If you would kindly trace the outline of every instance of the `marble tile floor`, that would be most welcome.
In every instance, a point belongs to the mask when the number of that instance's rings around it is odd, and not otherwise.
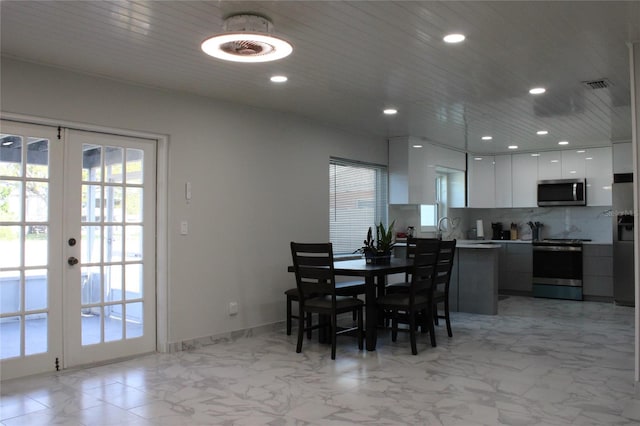
[[[452,318],[454,338],[448,339],[443,323],[437,328],[438,348],[429,347],[427,334],[419,337],[419,355],[411,356],[407,333],[401,333],[394,344],[388,331],[381,331],[376,352],[358,351],[355,338],[340,335],[336,362],[330,359],[330,347],[305,339],[302,354],[295,354],[295,336],[286,336],[283,324],[270,331],[170,354],[153,354],[109,365],[1,382],[0,421],[2,425],[347,425],[357,424],[378,425],[640,425],[640,394],[634,381],[634,309],[601,303],[535,299],[511,296],[499,301],[499,316],[454,313]]]

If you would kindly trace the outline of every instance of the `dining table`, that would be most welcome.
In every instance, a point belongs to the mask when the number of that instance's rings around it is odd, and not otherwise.
[[[405,257],[391,257],[389,264],[377,264],[367,263],[364,258],[346,260],[334,259],[334,272],[336,276],[364,277],[365,283],[365,341],[367,350],[372,351],[376,350],[378,320],[377,315],[377,305],[376,300],[378,294],[383,295],[387,276],[392,274],[403,273],[409,271],[413,264],[413,259],[409,259]],[[293,266],[289,266],[288,271],[294,272]]]

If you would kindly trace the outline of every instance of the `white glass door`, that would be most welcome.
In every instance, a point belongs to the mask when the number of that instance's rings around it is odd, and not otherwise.
[[[154,351],[156,346],[155,311],[155,157],[155,141],[73,130],[67,130],[65,199],[67,203],[65,234],[66,241],[65,298],[65,322],[69,337],[65,339],[65,366],[73,366]]]
[[[155,274],[156,141],[12,122],[2,120],[0,132],[0,379],[7,379],[155,351],[156,345]]]
[[[62,231],[62,173],[63,145],[56,128],[1,121],[0,131],[0,378],[4,379],[55,370],[62,368],[62,287],[61,283],[62,261],[61,245]]]

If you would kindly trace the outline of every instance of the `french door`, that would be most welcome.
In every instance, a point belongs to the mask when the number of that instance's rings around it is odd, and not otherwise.
[[[97,133],[22,124],[3,121],[0,133],[0,321],[0,368],[3,379],[155,351],[155,141]]]

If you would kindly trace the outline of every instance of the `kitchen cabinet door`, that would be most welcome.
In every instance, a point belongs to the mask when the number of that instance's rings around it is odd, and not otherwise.
[[[412,138],[394,138],[389,140],[389,204],[433,204],[435,200],[435,172],[427,167],[425,150]]]
[[[495,158],[495,207],[500,208],[509,208],[513,206],[512,197],[512,155],[497,155]]]
[[[478,156],[470,155],[469,160],[468,169],[469,207],[482,208],[491,208],[495,207],[495,168],[493,156]]]
[[[612,202],[611,188],[613,180],[612,161],[612,149],[609,147],[597,148],[587,149],[585,159],[585,168],[587,187],[587,205],[592,206],[611,206]]]
[[[617,143],[612,145],[613,163],[613,173],[633,173],[633,161],[632,142],[626,142],[624,143]]]
[[[561,152],[561,160],[562,178],[564,179],[585,178],[585,158],[586,150],[582,149],[580,150],[566,150]]]
[[[562,177],[562,165],[561,167],[562,156],[561,151],[551,151],[547,152],[540,152],[538,158],[538,180],[561,179]]]
[[[514,154],[512,157],[512,207],[537,207],[537,191],[538,169],[538,157],[527,154]]]

